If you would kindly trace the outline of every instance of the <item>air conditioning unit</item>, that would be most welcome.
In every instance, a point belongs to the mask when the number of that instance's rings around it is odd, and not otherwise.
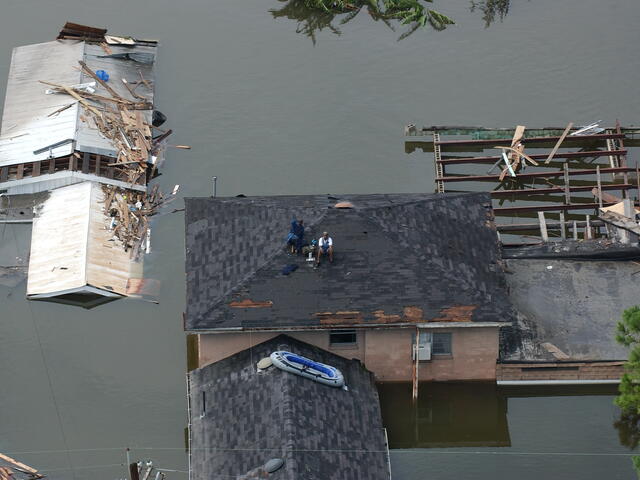
[[[431,360],[432,342],[432,337],[430,332],[420,332],[420,336],[417,348],[415,342],[415,338],[414,336],[413,353],[412,357],[414,361],[416,358],[416,348],[417,350],[418,361],[427,361]]]
[[[418,350],[418,360],[421,361],[426,361],[431,360],[431,342],[429,342],[424,344],[420,344]]]

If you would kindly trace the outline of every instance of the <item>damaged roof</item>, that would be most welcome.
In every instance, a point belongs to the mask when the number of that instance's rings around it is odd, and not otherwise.
[[[359,479],[380,480],[389,478],[388,457],[377,392],[371,375],[358,360],[348,360],[285,335],[280,335],[272,339],[190,373],[190,443],[199,447],[191,450],[191,467],[194,480],[217,478],[266,478],[260,467],[273,458],[284,459],[284,466],[267,477],[275,480],[296,479],[319,480],[352,480]],[[257,374],[256,362],[277,350],[286,350],[338,368],[344,375],[348,390],[330,387],[276,368],[272,366]]]
[[[514,325],[501,331],[501,361],[606,361],[627,360],[629,350],[615,341],[616,326],[624,310],[638,304],[637,265],[633,262],[548,259],[511,259],[506,261],[509,274],[507,279],[513,304],[520,314]]]
[[[79,67],[79,61],[84,61],[92,71],[105,70],[110,77],[108,85],[124,99],[136,101],[122,81],[123,77],[130,82],[139,81],[142,76],[151,86],[154,79],[154,64],[157,46],[149,42],[129,46],[109,45],[106,50],[98,44],[82,41],[68,39],[17,47],[13,50],[7,86],[0,133],[0,166],[47,159],[50,154],[55,157],[70,155],[74,150],[116,157],[117,153],[112,141],[104,137],[95,126],[85,118],[75,99],[65,94],[44,94],[50,87],[39,81],[69,86],[93,81],[91,77]],[[138,93],[146,96],[148,102],[153,103],[153,89],[139,88]],[[100,84],[94,86],[97,95],[109,96],[108,92]],[[151,123],[152,110],[145,110],[141,112],[146,123]],[[43,148],[66,140],[72,140],[49,150]],[[126,60],[117,56],[128,54]],[[132,60],[142,58],[144,62]]]
[[[499,265],[500,255],[488,193],[435,195],[417,194],[321,196],[288,196],[237,198],[185,198],[186,218],[187,330],[313,328],[348,326],[413,324],[428,322],[502,322],[512,320],[512,311],[505,286],[504,275]],[[304,218],[308,241],[328,231],[334,242],[334,264],[325,261],[317,270],[301,255],[291,255],[284,246],[292,217]],[[298,269],[287,275],[282,274],[283,266],[296,265]],[[334,208],[338,202],[350,202],[351,208]]]

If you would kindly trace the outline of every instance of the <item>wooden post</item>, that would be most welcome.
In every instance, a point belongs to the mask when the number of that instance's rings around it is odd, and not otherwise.
[[[547,229],[546,222],[543,211],[538,211],[538,215],[540,226],[540,230],[542,239],[544,242],[548,242],[548,234]]]
[[[635,222],[635,211],[633,207],[632,200],[628,198],[623,200],[623,215],[629,218]],[[629,231],[619,228],[622,243],[628,244],[631,243],[632,237],[631,239],[632,234]]]
[[[570,194],[569,175],[568,170],[568,166],[567,162],[564,162],[563,167],[564,165],[564,184],[565,202],[568,206],[571,203]]]
[[[413,347],[414,349],[414,360],[412,376],[412,400],[415,404],[418,398],[419,365],[419,338],[420,332],[418,328],[416,328],[415,343]]]
[[[592,237],[592,235],[590,223],[590,215],[586,215],[586,220],[585,239],[591,239]]]
[[[598,165],[596,169],[597,181],[598,194],[598,198],[599,208],[601,209],[603,205],[602,198],[602,190],[601,181],[600,166]]]
[[[560,217],[560,225],[561,239],[565,240],[566,239],[565,222],[565,212],[563,211],[559,213]]]
[[[578,230],[576,221],[575,220],[572,222],[573,236],[573,240],[578,240]]]
[[[545,161],[545,164],[549,164],[552,159],[567,135],[571,129],[574,123],[570,122],[565,129],[562,134],[559,138],[556,144]]]

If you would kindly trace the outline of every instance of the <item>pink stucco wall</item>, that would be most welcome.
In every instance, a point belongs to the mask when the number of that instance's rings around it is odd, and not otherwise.
[[[380,330],[358,330],[357,335],[357,345],[352,347],[333,347],[329,345],[329,331],[287,332],[288,335],[349,359],[356,358],[362,361],[368,369],[374,373],[378,381],[412,381],[412,338],[413,329],[382,329]],[[496,362],[498,354],[498,327],[466,327],[433,330],[429,331],[452,333],[452,356],[433,356],[431,361],[420,362],[419,371],[420,380],[448,381],[452,380],[496,380]],[[198,362],[200,366],[215,362],[276,336],[279,333],[244,333],[204,334],[199,335],[198,350]]]

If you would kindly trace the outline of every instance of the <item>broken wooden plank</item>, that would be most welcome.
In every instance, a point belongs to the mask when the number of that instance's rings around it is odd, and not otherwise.
[[[550,163],[557,151],[573,126],[573,122],[570,122],[565,129],[545,161],[545,165],[546,164]]]
[[[60,108],[59,108],[48,115],[47,116],[47,117],[51,117],[60,113],[73,106],[76,103],[71,103],[69,104],[64,106]]]
[[[603,201],[617,203],[622,202],[623,199],[611,194],[605,192],[599,191],[598,185],[591,189],[591,193],[597,198],[601,197]],[[606,186],[600,185],[600,190],[604,190]],[[614,184],[608,186],[614,186],[612,185],[618,186],[618,185],[622,186],[622,184]]]
[[[509,154],[509,159],[513,162],[520,159],[515,151],[518,147],[523,136],[524,136],[525,126],[517,125],[512,139],[511,146],[512,150]]]
[[[540,226],[540,230],[542,238],[544,242],[548,242],[549,238],[548,239],[548,234],[546,222],[545,218],[544,213],[543,211],[538,211],[538,215]]]
[[[88,74],[97,82],[104,88],[115,98],[123,98],[114,90],[103,80],[89,67],[87,65],[84,61],[78,61],[84,71]]]
[[[492,148],[514,151],[515,152],[519,155],[523,157],[534,165],[538,166],[538,163],[530,157],[528,155],[524,154],[522,150],[509,147],[500,146],[496,146]]]

